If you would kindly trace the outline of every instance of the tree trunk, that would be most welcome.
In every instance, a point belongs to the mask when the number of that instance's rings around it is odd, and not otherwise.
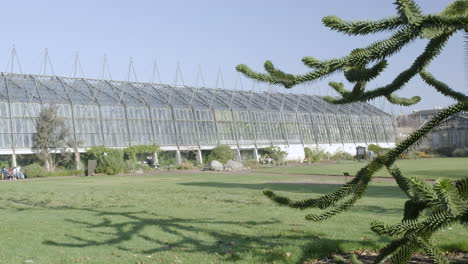
[[[79,154],[78,149],[75,149],[74,155],[75,167],[76,170],[80,170],[81,168],[80,153]]]
[[[48,172],[50,172],[50,162],[48,157],[47,156],[44,160],[44,164],[45,168],[47,171]]]

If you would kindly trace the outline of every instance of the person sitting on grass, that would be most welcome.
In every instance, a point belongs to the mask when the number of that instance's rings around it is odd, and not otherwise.
[[[8,174],[7,179],[14,179],[13,169],[11,168],[10,167],[7,171]]]
[[[23,179],[25,178],[23,173],[21,171],[21,167],[15,167],[14,170],[14,176],[18,179]]]
[[[6,168],[4,166],[1,171],[2,176],[2,180],[7,179],[8,179],[8,172]]]

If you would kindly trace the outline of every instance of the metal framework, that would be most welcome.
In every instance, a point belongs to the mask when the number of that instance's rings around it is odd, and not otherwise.
[[[238,90],[198,88],[185,86],[177,87],[160,84],[116,81],[6,73],[0,73],[0,150],[31,149],[33,135],[35,131],[34,123],[42,107],[51,104],[58,105],[60,115],[66,119],[75,139],[82,142],[82,148],[98,145],[117,147],[142,144],[157,144],[161,146],[190,146],[197,147],[224,144],[241,146],[291,144],[332,144],[359,143],[366,144],[384,142],[391,143],[395,141],[396,135],[393,119],[390,115],[366,103],[356,103],[338,106],[327,103],[320,96]]]

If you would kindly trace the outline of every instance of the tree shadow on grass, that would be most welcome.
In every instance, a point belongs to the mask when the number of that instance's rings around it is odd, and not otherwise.
[[[253,184],[237,183],[215,182],[187,182],[185,183],[179,183],[180,185],[201,187],[224,188],[233,188],[252,189],[256,190],[271,189],[275,191],[281,191],[299,193],[326,194],[336,190],[344,184],[330,184],[297,182],[297,183],[292,182],[288,183],[259,183]],[[405,198],[404,194],[397,186],[381,185],[373,185],[369,187],[365,196],[377,198]]]
[[[84,220],[76,219],[64,219],[69,223],[75,225],[81,230],[85,229],[91,235],[86,237],[72,233],[66,235],[66,241],[50,240],[43,241],[44,245],[57,247],[74,248],[81,248],[101,246],[112,246],[120,250],[138,254],[145,254],[149,255],[167,251],[178,252],[200,252],[210,254],[215,254],[225,261],[235,261],[250,258],[259,263],[272,262],[290,262],[294,259],[298,263],[332,254],[340,250],[343,244],[353,243],[362,248],[376,248],[379,242],[327,239],[325,234],[304,230],[279,230],[275,224],[281,224],[279,220],[275,219],[263,221],[226,221],[209,218],[197,219],[163,216],[145,211],[117,211],[89,208],[57,207],[50,206],[45,203],[40,203],[39,209],[54,210],[72,210],[81,212]],[[303,247],[302,254],[290,257],[285,249],[285,245]],[[14,201],[23,205],[31,204],[38,207],[38,203],[31,203],[26,200],[18,200]],[[242,228],[241,234],[235,232],[233,227]],[[138,239],[145,241],[144,245],[138,243]],[[265,229],[269,229],[268,236],[264,234]],[[131,247],[127,242],[132,241]],[[32,210],[39,208],[28,208]],[[121,210],[125,208],[116,208]]]

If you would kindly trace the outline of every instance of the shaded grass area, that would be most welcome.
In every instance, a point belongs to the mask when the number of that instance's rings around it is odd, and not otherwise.
[[[306,184],[302,182],[303,178],[287,177],[288,183],[280,183],[284,176],[262,176],[227,174],[161,174],[149,176],[111,176],[56,178],[24,181],[9,181],[0,183],[0,209],[2,213],[0,263],[24,263],[28,260],[38,263],[294,263],[300,263],[336,252],[343,252],[363,248],[377,250],[388,241],[373,234],[369,228],[370,221],[377,219],[392,223],[400,220],[403,195],[392,183],[378,183],[371,187],[367,196],[353,210],[323,223],[312,223],[303,219],[306,212],[275,206],[260,193],[263,188],[272,188],[297,198],[316,196],[337,189],[339,184],[332,181],[326,181],[320,184]],[[468,233],[463,227],[455,226],[436,235],[437,243],[445,249],[456,250],[468,250],[466,238]]]
[[[436,179],[442,177],[456,179],[468,176],[468,158],[433,158],[431,159],[399,160],[396,164],[406,176],[416,176],[428,179]],[[259,169],[255,172],[281,173],[294,174],[327,175],[343,175],[344,172],[347,172],[354,176],[358,170],[367,164],[367,162],[349,161],[340,161],[337,163],[319,163],[308,165],[293,167],[273,167]],[[386,177],[390,177],[390,174],[385,170],[381,170],[375,174],[375,176]]]

